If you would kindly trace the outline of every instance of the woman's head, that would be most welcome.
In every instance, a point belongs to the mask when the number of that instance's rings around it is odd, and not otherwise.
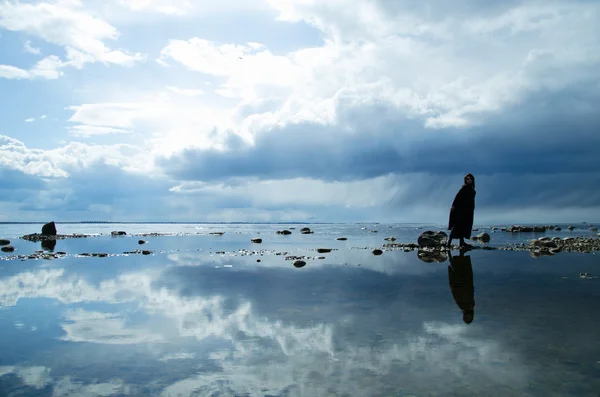
[[[475,188],[475,180],[474,176],[470,173],[469,173],[464,176],[464,181],[465,185],[471,186],[471,187]]]

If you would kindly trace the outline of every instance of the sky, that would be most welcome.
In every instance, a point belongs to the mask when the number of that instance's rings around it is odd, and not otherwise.
[[[476,175],[476,224],[600,221],[600,2],[593,0],[494,1],[396,0],[224,0],[213,2],[195,0],[0,0],[0,221],[69,221],[92,220],[122,221],[367,222],[447,222],[449,208],[466,172]]]

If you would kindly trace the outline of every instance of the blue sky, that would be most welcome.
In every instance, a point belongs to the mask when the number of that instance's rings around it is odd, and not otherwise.
[[[348,221],[446,222],[448,208],[467,171],[477,176],[476,223],[576,222],[600,220],[600,3],[593,1],[453,1],[411,1],[223,0],[215,3],[190,0],[60,0],[34,1],[0,0],[0,215],[0,221],[155,220],[188,221]]]

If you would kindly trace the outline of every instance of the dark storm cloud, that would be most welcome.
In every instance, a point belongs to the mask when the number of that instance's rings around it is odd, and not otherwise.
[[[581,86],[558,92],[539,91],[518,104],[501,112],[479,116],[480,125],[467,128],[426,129],[422,121],[408,120],[400,116],[380,120],[391,110],[374,107],[359,110],[360,116],[353,116],[353,109],[346,109],[347,117],[344,124],[353,126],[358,133],[354,134],[343,133],[339,128],[308,124],[292,125],[261,136],[254,147],[240,148],[225,152],[205,150],[186,150],[171,159],[160,159],[159,164],[174,177],[186,180],[217,181],[233,177],[257,177],[263,179],[276,179],[306,177],[332,181],[344,181],[371,178],[392,173],[426,173],[436,175],[449,175],[463,172],[467,169],[483,174],[505,173],[517,175],[529,173],[541,175],[559,173],[594,173],[600,165],[600,96],[597,91]],[[371,120],[368,124],[361,120]]]

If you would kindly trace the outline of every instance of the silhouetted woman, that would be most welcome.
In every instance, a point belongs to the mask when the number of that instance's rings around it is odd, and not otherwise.
[[[474,308],[475,304],[474,297],[473,271],[470,256],[464,256],[464,251],[460,250],[460,257],[453,257],[450,252],[449,258],[450,262],[448,269],[449,284],[455,302],[462,312],[463,316],[463,320],[466,324],[470,324],[474,318]]]
[[[450,234],[447,245],[451,247],[452,240],[455,238],[460,238],[460,247],[465,248],[469,247],[464,240],[465,238],[470,239],[474,219],[475,199],[476,192],[475,189],[475,180],[473,175],[469,173],[464,178],[464,184],[456,195],[451,208],[449,218],[448,230],[450,230]]]

